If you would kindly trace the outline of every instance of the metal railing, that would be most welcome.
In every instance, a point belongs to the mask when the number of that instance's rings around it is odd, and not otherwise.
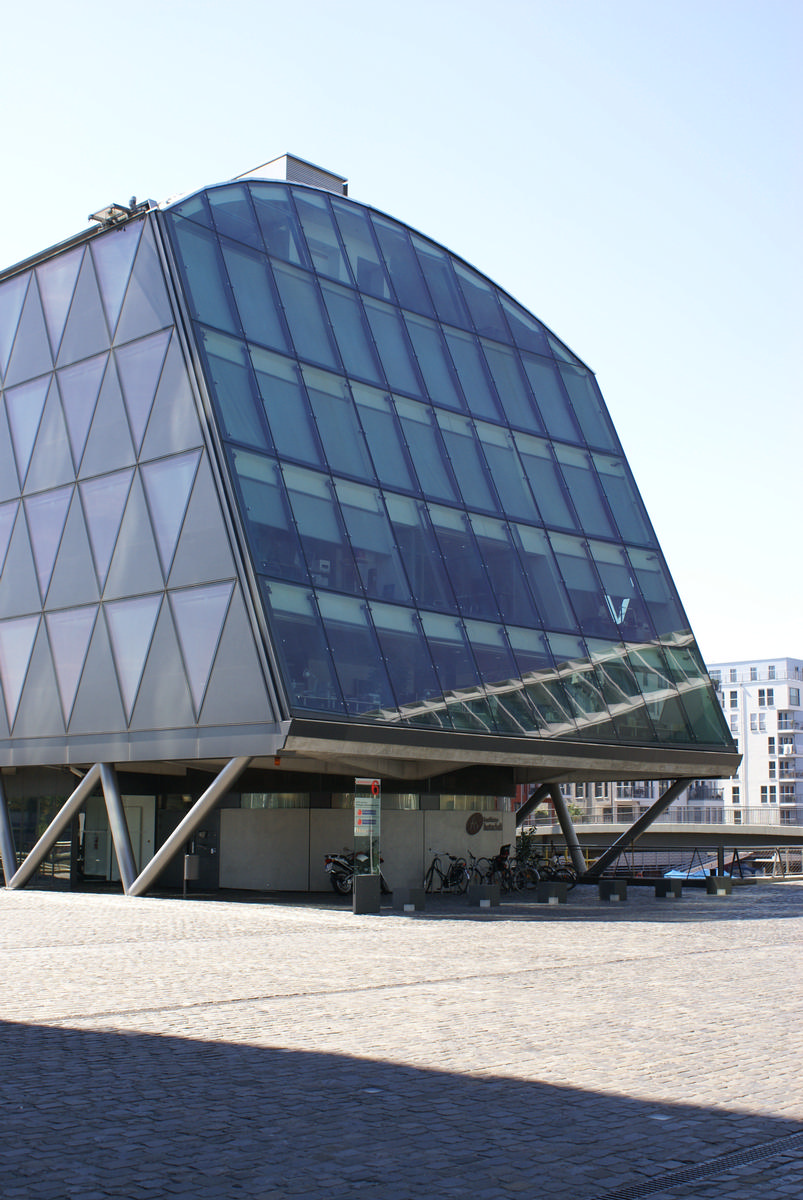
[[[742,825],[777,826],[783,827],[796,826],[803,828],[803,805],[794,802],[787,805],[777,803],[751,807],[724,807],[720,805],[680,805],[671,807],[657,817],[654,824],[713,825],[738,826]],[[648,810],[649,805],[630,803],[624,799],[613,804],[595,805],[581,811],[571,805],[572,822],[578,826],[593,824],[630,824]],[[524,821],[524,827],[529,828],[558,823],[552,811],[546,814],[536,812]]]

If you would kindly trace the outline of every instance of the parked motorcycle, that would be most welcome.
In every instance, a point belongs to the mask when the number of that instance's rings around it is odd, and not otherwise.
[[[353,890],[353,882],[355,871],[355,854],[344,850],[341,854],[325,855],[325,869],[328,873],[333,890],[340,895],[350,895]],[[357,865],[362,873],[370,857],[364,852],[358,852],[356,856]],[[390,894],[391,889],[388,885],[380,868],[380,888],[382,894]],[[380,864],[384,861],[380,856]]]

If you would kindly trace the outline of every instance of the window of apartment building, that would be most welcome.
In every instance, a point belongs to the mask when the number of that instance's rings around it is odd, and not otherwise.
[[[768,777],[771,779],[775,779],[776,775],[776,763],[774,760],[770,760],[768,764]]]
[[[731,798],[734,805],[740,804],[740,786],[734,785],[731,790],[732,793]]]
[[[575,784],[575,799],[585,799],[585,784],[581,783]]]
[[[738,693],[735,691],[731,691],[729,694],[729,708],[736,708],[738,704]]]
[[[750,667],[750,681],[757,681],[758,677],[758,671],[756,667]]]
[[[779,730],[787,730],[793,728],[792,715],[790,712],[778,712],[778,726]]]
[[[594,783],[594,797],[598,799],[603,798],[604,794],[604,785],[601,783]]]
[[[796,798],[795,791],[795,783],[780,783],[780,803],[794,803]]]
[[[733,733],[738,732],[739,723],[738,719],[738,715],[732,714],[730,717],[730,728]]]
[[[733,824],[742,824],[742,815],[741,810],[733,813]]]
[[[737,672],[735,668],[731,668],[729,671],[729,681],[733,683],[737,682]]]
[[[796,687],[790,687],[790,704],[794,707],[800,707],[800,689]]]
[[[758,723],[759,731],[763,732],[766,731],[766,716],[763,712],[758,715]]]
[[[775,785],[762,785],[760,789],[761,804],[769,803],[773,804],[777,802],[777,790]]]
[[[774,689],[770,688],[765,689],[763,688],[758,690],[758,703],[760,707],[770,707],[774,706]]]
[[[768,665],[767,676],[768,680],[774,680],[776,677],[776,669],[775,665]]]
[[[712,682],[717,683],[721,683],[721,671],[712,669],[709,673]]]

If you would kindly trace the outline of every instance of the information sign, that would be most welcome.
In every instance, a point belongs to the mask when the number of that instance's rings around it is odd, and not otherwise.
[[[380,870],[380,854],[379,849],[381,810],[381,783],[379,779],[363,778],[355,778],[354,811],[355,873],[378,874]]]

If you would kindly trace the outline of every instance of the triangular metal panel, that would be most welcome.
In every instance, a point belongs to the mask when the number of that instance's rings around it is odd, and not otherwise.
[[[81,482],[79,486],[97,576],[102,590],[105,583],[131,487],[133,468],[123,470]]]
[[[154,244],[152,230],[146,225],[141,238],[133,270],[129,282],[115,337],[115,345],[139,337],[173,324],[173,317],[167,296],[162,267]]]
[[[182,353],[175,334],[168,350],[141,450],[142,459],[151,459],[181,452],[190,448],[202,445],[203,441],[198,415]]]
[[[84,254],[83,246],[75,249],[60,255],[41,265],[36,270],[36,274],[51,345],[53,358],[57,357]]]
[[[42,598],[46,597],[74,490],[72,485],[29,497],[23,502]]]
[[[140,469],[165,576],[169,573],[189,500],[201,452],[199,450],[145,464]]]
[[[257,722],[271,722],[279,719],[279,715],[273,712],[260,666],[253,634],[238,586],[235,590],[213,667],[199,721],[201,725],[249,724]]]
[[[0,684],[0,741],[7,740],[10,736],[10,732],[6,712],[6,707],[3,699],[2,684]]]
[[[58,355],[57,363],[60,367],[97,354],[110,347],[110,338],[91,256],[86,254],[83,262]]]
[[[194,726],[195,718],[189,688],[169,607],[164,604],[159,617],[130,723],[131,730],[184,728]]]
[[[156,334],[122,346],[115,351],[118,372],[135,448],[139,452],[160,379],[171,330],[164,330]]]
[[[4,404],[0,395],[0,502],[16,498],[20,492],[20,484],[18,479],[11,441],[11,436]]]
[[[48,374],[32,381],[6,391],[5,396],[7,416],[19,481],[24,482],[30,463],[31,457],[42,417],[51,381]]]
[[[4,386],[8,387],[46,373],[52,369],[53,361],[45,321],[40,302],[36,278],[32,277],[27,293],[17,332],[4,379]]]
[[[120,387],[114,363],[110,357],[102,384],[78,476],[82,478],[133,465],[136,459]]]
[[[232,581],[200,587],[183,589],[168,594],[196,713],[201,709],[215,655],[226,617],[234,585]]]
[[[21,738],[34,737],[54,737],[64,735],[65,729],[55,671],[50,651],[50,647],[43,622],[41,622],[12,731],[12,736]]]
[[[115,601],[103,605],[118,678],[126,712],[129,718],[133,710],[150,648],[163,596],[156,594]]]
[[[0,574],[2,574],[5,558],[10,542],[19,505],[15,500],[0,504]]]
[[[12,620],[4,621],[0,620],[0,682],[4,696],[9,726],[13,729],[15,719],[23,689],[40,620],[39,616],[29,615]]]
[[[91,243],[91,249],[109,328],[115,331],[142,229],[142,222],[128,222],[118,228],[109,231]]]
[[[103,354],[58,371],[57,376],[74,463],[77,470],[81,462],[109,355]]]
[[[70,713],[77,691],[98,612],[98,604],[46,614],[46,622],[52,658],[55,668],[65,725],[69,722]]]
[[[47,597],[48,609],[54,609],[96,603],[101,597],[82,508],[76,495],[71,504],[52,575]]]
[[[8,280],[0,286],[0,382],[2,382],[16,332],[31,274],[21,274]]]
[[[25,483],[25,492],[32,492],[73,482],[75,478],[75,471],[57,386],[54,379],[50,387],[42,419],[40,423]]]
[[[170,588],[188,586],[210,580],[232,578],[236,572],[218,497],[207,458],[205,454],[201,458],[168,581]]]
[[[126,730],[126,721],[109,640],[105,624],[101,618],[95,624],[68,727],[68,734],[117,732]]]
[[[0,619],[7,617],[14,617],[38,611],[41,606],[41,599],[34,561],[24,514],[19,510],[0,581]]]
[[[158,590],[164,586],[164,579],[155,543],[153,529],[145,500],[139,473],[136,473],[133,482],[104,591],[105,599],[129,596],[144,592]]]

